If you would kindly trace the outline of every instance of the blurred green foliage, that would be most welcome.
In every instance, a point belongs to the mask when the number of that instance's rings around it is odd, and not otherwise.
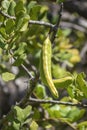
[[[20,0],[19,1],[13,0],[3,0],[0,7],[2,11],[10,16],[14,16],[14,18],[10,17],[8,18],[0,14],[0,73],[2,77],[3,80],[7,82],[7,81],[12,80],[25,75],[19,67],[19,73],[15,76],[11,70],[13,66],[21,67],[19,66],[24,63],[27,67],[28,65],[27,61],[29,61],[31,65],[35,66],[38,72],[40,71],[39,69],[39,65],[40,53],[43,43],[43,42],[47,35],[49,31],[49,28],[43,26],[37,25],[29,24],[29,20],[39,20],[39,21],[43,20],[47,22],[48,21],[47,17],[47,13],[48,9],[47,5],[39,4],[35,1],[29,1],[31,2]],[[3,119],[3,130],[16,130],[29,128],[31,130],[36,130],[41,126],[44,128],[56,126],[60,123],[58,122],[63,122],[72,127],[75,122],[76,124],[75,128],[81,130],[85,129],[87,126],[87,121],[79,123],[85,112],[85,109],[81,109],[77,107],[68,106],[64,105],[54,105],[50,104],[36,105],[32,110],[32,106],[27,106],[23,109],[17,106],[12,107],[11,112],[7,115],[5,119]],[[59,90],[60,95],[61,97],[61,91],[64,89],[67,93],[67,100],[63,99],[60,99],[60,101],[69,101],[73,102],[76,101],[77,103],[81,101],[86,98],[87,98],[87,82],[85,81],[85,77],[84,73],[76,74],[70,73],[67,69],[63,67],[63,65],[67,65],[68,67],[72,68],[81,61],[79,52],[80,48],[80,42],[85,40],[84,34],[80,33],[81,32],[76,31],[74,35],[77,37],[76,41],[71,42],[71,38],[72,30],[70,29],[59,29],[55,40],[55,45],[53,46],[52,53],[52,75],[54,79],[63,78],[61,77],[71,76],[73,80],[70,84],[65,85],[66,87],[62,86],[65,84],[62,84]],[[36,85],[36,87],[34,91],[34,95],[39,99],[50,100],[53,98],[46,92],[46,87],[41,80]],[[55,121],[55,125],[50,123],[50,119],[54,120]],[[9,62],[12,58],[15,58],[15,61]],[[39,111],[41,107],[43,111]],[[64,2],[61,0],[59,1],[56,2]],[[48,116],[46,118],[46,112]]]

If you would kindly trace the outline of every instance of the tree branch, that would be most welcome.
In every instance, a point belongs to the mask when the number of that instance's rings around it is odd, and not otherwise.
[[[81,31],[82,32],[86,34],[87,34],[85,27],[84,28],[82,24],[82,27],[80,24],[80,26],[74,23],[68,22],[63,22],[65,21],[61,22],[59,27],[64,28],[62,27],[66,28],[70,28]],[[33,24],[38,25],[45,26],[52,29],[52,30],[56,30],[57,32],[58,27],[56,27],[56,25],[43,21],[29,20],[29,24]],[[15,21],[16,17],[15,16],[11,16],[7,14],[0,10],[0,14],[1,14],[5,17],[7,18],[14,19]]]
[[[24,98],[18,103],[15,105],[21,106],[19,107],[24,108],[25,107],[27,102],[28,102],[28,100],[30,97],[32,93],[35,88],[37,82],[39,78],[40,77],[37,77],[33,78],[30,80],[27,92]]]
[[[29,71],[24,64],[21,64],[21,66],[25,71],[28,75],[30,79],[29,80],[29,84],[28,85],[26,94],[24,98],[18,103],[16,104],[22,107],[23,108],[27,102],[31,95],[34,89],[39,78],[38,72],[37,71],[35,67],[31,65],[30,65],[29,61],[28,63],[33,71],[34,71],[35,75],[35,78],[31,73],[30,71],[29,73]],[[13,59],[16,60],[16,59],[17,58],[13,57],[13,53],[11,50],[10,53],[11,54]]]
[[[53,24],[46,22],[42,21],[30,20],[29,19],[29,24],[33,24],[45,26],[51,28],[55,27],[54,26]],[[1,13],[4,17],[16,20],[16,17],[15,16],[11,16],[7,14],[0,10],[0,15]]]
[[[29,24],[33,24],[45,26],[50,28],[54,28],[55,25],[52,24],[47,22],[41,21],[29,20]]]
[[[30,98],[28,101],[29,105],[30,103],[43,104],[49,103],[53,104],[66,105],[80,107],[87,108],[87,105],[82,103],[78,103],[66,102],[53,100],[43,100],[45,99],[41,100],[43,99],[39,100],[41,99]]]
[[[15,16],[11,16],[5,13],[1,10],[0,11],[0,15],[1,13],[4,17],[12,19],[16,19],[16,17]]]
[[[63,3],[61,3],[60,7],[58,20],[56,24],[53,28],[53,32],[51,40],[52,44],[54,41],[56,36],[56,32],[57,33],[60,22],[62,14],[63,7]]]

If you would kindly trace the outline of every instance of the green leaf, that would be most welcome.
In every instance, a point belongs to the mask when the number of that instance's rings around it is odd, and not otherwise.
[[[6,33],[9,34],[14,30],[15,23],[14,20],[10,19],[8,19],[6,23]]]
[[[25,14],[23,16],[19,15],[21,16],[17,17],[16,22],[16,30],[19,31],[23,32],[23,31],[27,30],[28,26],[29,19],[30,19],[29,15]]]
[[[12,16],[15,15],[14,9],[16,5],[15,1],[11,1],[8,9],[8,14]]]
[[[68,86],[67,90],[69,95],[71,98],[75,98],[75,86],[71,84],[72,85]]]
[[[34,108],[34,112],[33,117],[34,120],[37,120],[41,118],[40,111],[39,112],[37,108]]]
[[[8,81],[13,80],[15,79],[15,75],[11,73],[7,72],[3,72],[5,73],[2,73],[2,78],[4,81]]]
[[[0,37],[0,41],[3,42],[5,41],[5,38],[7,38],[6,32],[6,28],[5,27],[1,27],[0,30],[0,35],[1,33]]]
[[[67,90],[70,97],[73,98],[74,98],[80,101],[81,100],[85,98],[84,94],[83,93],[80,89],[78,89],[76,85],[70,84],[72,85],[68,86]]]
[[[37,96],[37,97],[42,99],[46,97],[45,88],[43,85],[39,84],[37,84],[37,86],[35,88],[35,93]]]
[[[31,110],[31,106],[28,106],[24,109],[19,108],[21,107],[16,106],[14,108],[14,112],[17,120],[22,123],[24,122],[26,118],[30,115]]]
[[[19,130],[20,128],[20,123],[18,123],[15,121],[12,122],[12,126],[11,130]]]
[[[23,59],[17,58],[15,62],[14,61],[13,66],[21,66],[19,65],[23,64]]]
[[[0,26],[4,20],[4,15],[3,17],[0,13]]]
[[[47,109],[48,112],[50,117],[53,118],[60,118],[61,116],[61,114],[59,110],[60,110],[60,106],[56,105],[53,106]]]
[[[67,121],[74,122],[78,120],[83,117],[83,116],[85,112],[85,110],[83,109],[81,110],[76,107],[66,106],[59,105],[55,105],[47,109],[48,112],[50,117],[55,119],[56,118],[62,119],[60,118],[62,118],[66,120]]]
[[[61,87],[59,88],[63,87],[66,88],[71,85],[69,84],[72,84],[73,80],[74,79],[70,76],[66,76],[66,77],[55,79],[53,79],[54,84],[56,88],[57,88]]]
[[[37,5],[33,7],[30,12],[30,18],[33,20],[37,20],[38,19],[41,7],[40,5]]]
[[[84,95],[87,99],[87,82],[83,79],[85,78],[85,74],[83,72],[79,74],[78,73],[76,80],[76,84],[77,84],[79,89],[83,92]]]
[[[14,55],[15,56],[20,56],[24,53],[27,48],[27,46],[26,42],[20,42],[19,45],[18,49],[15,50]]]
[[[24,120],[24,116],[23,111],[20,107],[16,106],[14,108],[14,112],[17,120],[20,122],[22,122]]]
[[[31,9],[35,6],[37,2],[36,1],[33,1],[29,2],[27,9],[28,7],[28,15],[30,13]]]
[[[10,4],[10,1],[6,0],[5,0],[3,1],[2,2],[2,6],[5,11],[6,12],[7,12]]]
[[[28,16],[24,18],[23,21],[20,31],[22,32],[26,30],[27,30],[29,21],[29,16],[27,15]]]
[[[28,106],[23,109],[22,109],[18,106],[11,107],[13,108],[11,110],[3,121],[5,122],[2,122],[6,124],[3,126],[3,128],[5,130],[18,130],[22,127],[23,127],[24,124],[29,123],[30,119],[28,118],[29,114],[30,116],[31,110],[32,107],[28,105]]]
[[[26,9],[25,11],[25,8],[23,4],[23,1],[19,0],[16,5],[15,8],[15,14],[17,17],[20,13],[21,12],[25,13]]]
[[[31,125],[30,123],[30,130],[38,130],[38,125],[35,121],[32,121]]]
[[[28,106],[23,109],[24,119],[24,120],[30,115],[32,107],[28,105]]]
[[[61,61],[68,60],[72,57],[72,54],[69,53],[65,51],[55,54],[55,57],[61,60]]]
[[[13,64],[15,66],[19,66],[23,63],[26,58],[26,54],[24,53],[19,56],[17,58]]]
[[[4,49],[5,45],[4,43],[0,42],[0,48]]]
[[[3,125],[3,129],[6,130],[19,130],[20,128],[20,124],[21,126],[20,122],[16,119],[16,116],[14,112],[14,108],[12,107],[11,111],[9,113],[5,118],[3,121],[5,122],[2,122],[6,124],[7,125]]]
[[[84,121],[80,123],[77,125],[77,128],[80,128],[80,130],[86,130],[87,126],[87,121]]]
[[[82,118],[85,112],[85,110],[83,109],[81,110],[75,107],[74,106],[71,110],[70,112],[69,110],[69,114],[68,112],[66,117],[72,122],[78,121],[78,120]]]
[[[0,30],[0,42],[4,42],[5,40],[5,38],[3,36],[5,32],[5,28],[1,27]]]
[[[6,125],[4,125],[3,129],[6,130],[19,130],[20,128],[20,123],[19,123],[15,121],[11,121],[13,122],[8,122],[8,124]]]
[[[52,74],[55,79],[65,77],[63,76],[68,76],[67,71],[59,66],[58,64],[52,64]]]

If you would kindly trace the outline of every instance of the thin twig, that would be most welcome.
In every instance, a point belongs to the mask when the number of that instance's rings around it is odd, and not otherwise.
[[[24,64],[19,65],[24,69],[27,74],[28,74],[29,78],[34,78],[30,71],[28,70]],[[11,49],[9,52],[15,62],[16,59],[13,55],[13,53]]]
[[[21,64],[21,66],[27,73],[30,78],[34,78],[32,74],[31,75],[31,71],[30,73],[29,71],[25,65],[23,64]]]
[[[30,64],[32,63],[28,62],[30,61],[26,59],[25,61],[26,63],[29,67],[30,69],[31,67],[31,70],[36,74],[34,75],[38,75],[38,72],[35,66],[33,65]]]
[[[62,14],[63,7],[63,3],[61,3],[60,7],[58,20],[56,24],[53,29],[53,33],[51,39],[52,44],[53,43],[55,39],[57,31],[58,31],[59,26]]]
[[[87,108],[87,105],[82,103],[78,103],[66,102],[53,100],[44,100],[40,99],[42,100],[39,99],[31,98],[28,100],[30,105],[30,103],[34,103],[39,104],[37,103],[41,104],[45,104],[48,103],[55,104],[64,105],[75,106],[80,107]]]

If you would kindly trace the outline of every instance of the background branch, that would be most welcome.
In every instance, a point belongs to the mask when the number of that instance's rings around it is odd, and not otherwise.
[[[80,31],[86,34],[87,34],[87,30],[84,26],[83,28],[81,25],[74,24],[76,23],[62,21],[60,24],[60,27],[64,29],[65,28],[69,28]]]

